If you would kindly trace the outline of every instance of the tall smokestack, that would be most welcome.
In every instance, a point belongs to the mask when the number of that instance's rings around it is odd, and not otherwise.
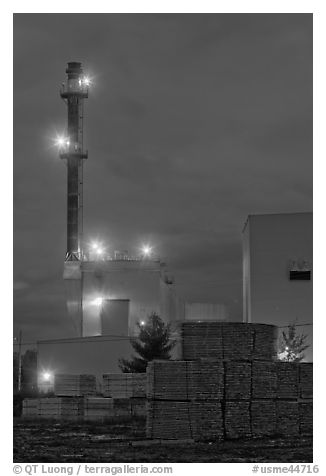
[[[82,208],[83,204],[82,188],[83,184],[83,159],[87,159],[87,153],[83,149],[83,107],[84,99],[88,97],[88,80],[84,77],[81,63],[77,62],[69,62],[66,70],[67,76],[67,80],[62,86],[60,94],[66,103],[68,112],[67,135],[65,138],[60,150],[60,157],[67,160],[67,248],[65,261],[78,261],[82,260],[82,238],[83,216]]]

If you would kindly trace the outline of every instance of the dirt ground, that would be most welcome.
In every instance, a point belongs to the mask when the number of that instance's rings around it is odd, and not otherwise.
[[[147,463],[162,462],[166,463],[181,462],[248,462],[313,463],[312,438],[306,437],[287,439],[280,438],[197,443],[167,444],[144,446],[139,446],[140,442],[145,440],[145,420],[141,418],[117,422],[96,423],[92,422],[62,422],[47,420],[31,420],[16,418],[14,422],[14,454],[13,459],[15,463],[45,463],[49,462],[66,463],[76,463],[80,462],[89,463]]]

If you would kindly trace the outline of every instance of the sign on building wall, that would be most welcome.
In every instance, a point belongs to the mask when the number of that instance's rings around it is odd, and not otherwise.
[[[292,280],[310,280],[311,278],[311,269],[308,261],[304,259],[297,259],[295,260],[291,260],[290,264],[289,275],[289,279]]]

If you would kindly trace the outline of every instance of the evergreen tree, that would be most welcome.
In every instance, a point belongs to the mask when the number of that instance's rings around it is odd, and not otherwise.
[[[138,322],[137,325],[139,332],[138,337],[131,340],[132,347],[138,355],[129,360],[123,358],[119,359],[119,366],[123,373],[137,373],[146,372],[147,363],[152,360],[159,359],[170,360],[170,352],[177,342],[171,340],[171,330],[169,324],[165,324],[157,314],[154,311],[148,318],[147,322]]]
[[[288,332],[282,331],[282,336],[279,348],[279,360],[291,362],[299,362],[304,359],[305,356],[304,351],[310,346],[305,342],[308,336],[304,334],[297,335],[297,331],[296,322],[289,324],[287,331]]]

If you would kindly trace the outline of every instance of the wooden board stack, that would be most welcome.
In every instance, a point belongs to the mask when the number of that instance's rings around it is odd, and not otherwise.
[[[249,401],[243,401],[239,400],[237,401],[226,401],[225,404],[224,422],[225,426],[225,434],[226,438],[232,439],[236,438],[249,437],[251,436],[250,417],[250,405]]]
[[[193,439],[197,440],[214,439],[219,439],[223,437],[223,424],[221,407],[221,403],[215,400],[203,402],[189,401],[179,401],[149,400],[148,402],[146,434],[148,438],[159,439]]]
[[[54,392],[56,396],[72,396],[96,395],[96,379],[94,375],[82,374],[77,375],[71,374],[56,374],[54,380]]]
[[[235,322],[210,322],[190,321],[181,323],[182,352],[184,360],[196,360],[202,358],[210,358],[220,360],[275,360],[277,356],[276,348],[277,336],[277,329],[275,326],[262,324],[251,324]]]
[[[254,399],[272,399],[276,397],[277,381],[276,364],[275,362],[253,361],[252,364],[252,393],[251,397]]]
[[[260,437],[271,436],[275,435],[276,431],[276,405],[274,400],[260,400],[256,401],[252,400],[250,407],[251,425],[252,437]]]
[[[131,373],[113,373],[109,374],[103,374],[103,394],[105,397],[118,398],[125,398],[146,397],[146,373],[133,374]]]
[[[305,399],[311,399],[313,396],[313,364],[311,363],[301,363],[299,367],[299,394],[300,398]]]
[[[104,420],[107,418],[114,416],[113,402],[113,398],[93,397],[84,397],[84,420]]]
[[[38,416],[42,418],[67,419],[79,419],[83,418],[83,397],[49,397],[45,398],[38,398]]]
[[[24,417],[37,417],[38,415],[38,399],[36,398],[27,398],[23,400],[22,415]]]
[[[313,404],[312,400],[306,400],[308,401],[303,401],[299,402],[299,410],[300,430],[300,434],[307,435],[311,435],[313,432]]]
[[[300,428],[299,413],[299,402],[292,400],[280,400],[276,402],[276,432],[281,435],[286,437],[290,436],[298,436]]]
[[[196,400],[215,399],[220,400],[223,398],[224,386],[224,378],[223,363],[214,361],[153,361],[148,364],[147,371],[147,390],[149,399],[181,400]]]
[[[241,362],[231,361],[225,363],[225,400],[249,400],[251,395],[251,362]]]
[[[147,434],[148,438],[167,439],[182,439],[187,438],[200,439],[258,437],[277,435],[292,436],[302,433],[312,434],[312,364],[301,364],[276,361],[276,327],[267,325],[217,322],[185,322],[181,324],[183,360],[171,361],[152,361],[147,366],[147,394],[148,402],[147,425]]]
[[[281,399],[285,399],[289,400],[298,398],[299,369],[297,363],[288,362],[284,362],[280,361],[275,363],[276,372],[277,378],[277,385],[276,394],[277,398]]]

